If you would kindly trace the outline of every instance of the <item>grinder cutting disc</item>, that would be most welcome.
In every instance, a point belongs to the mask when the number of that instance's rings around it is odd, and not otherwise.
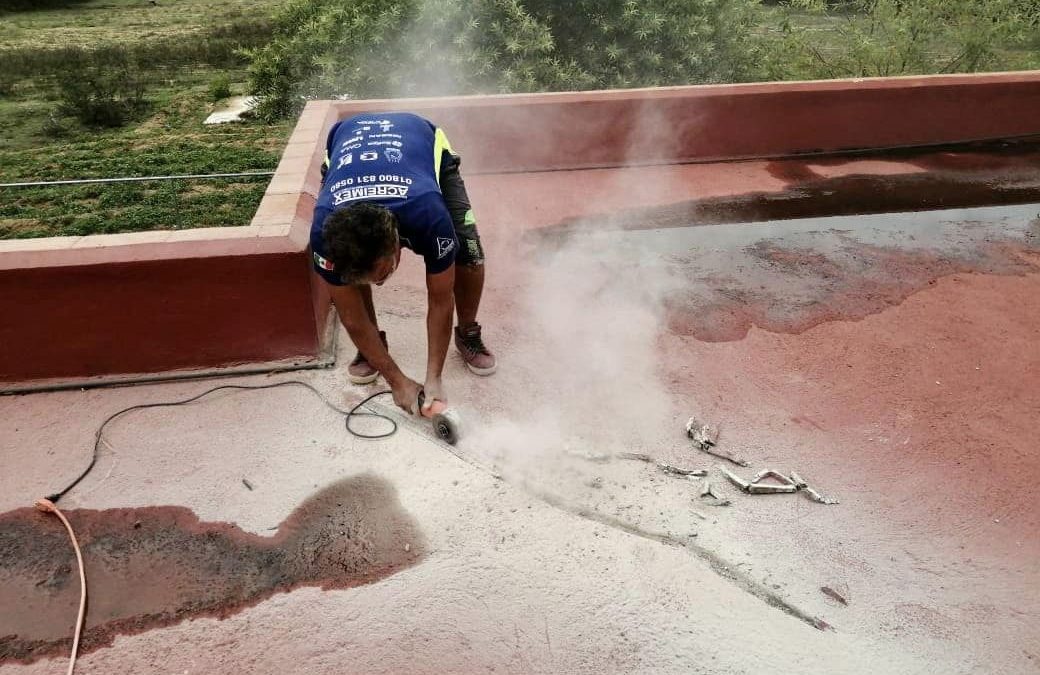
[[[449,408],[439,413],[435,414],[432,418],[433,425],[435,432],[439,438],[452,445],[457,443],[460,433],[460,418],[458,414],[455,410]]]
[[[459,438],[461,419],[457,412],[449,408],[445,403],[435,400],[428,412],[422,411],[422,415],[431,419],[435,433],[440,439],[452,445],[456,444]],[[425,401],[425,391],[420,391],[418,397],[420,412]]]

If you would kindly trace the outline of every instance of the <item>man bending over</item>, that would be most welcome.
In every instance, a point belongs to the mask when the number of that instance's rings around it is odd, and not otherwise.
[[[443,131],[419,116],[406,113],[367,113],[336,123],[328,135],[322,185],[315,208],[310,238],[315,269],[329,285],[336,311],[358,351],[347,372],[354,384],[369,384],[382,374],[392,389],[395,404],[412,413],[417,412],[418,393],[424,390],[427,407],[437,400],[448,402],[442,382],[442,372],[452,332],[453,313],[457,310],[458,324],[454,329],[455,345],[469,369],[480,376],[494,373],[497,361],[483,343],[477,314],[484,282],[484,255],[456,155]],[[398,267],[403,246],[422,256],[425,264],[428,303],[427,320],[427,372],[422,385],[404,374],[389,354],[385,333],[379,329],[370,285],[383,285]]]

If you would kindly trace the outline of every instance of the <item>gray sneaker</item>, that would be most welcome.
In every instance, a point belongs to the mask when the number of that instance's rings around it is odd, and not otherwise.
[[[496,371],[497,365],[496,359],[483,343],[481,333],[481,327],[476,321],[464,327],[460,326],[455,328],[455,345],[467,366],[473,373],[482,376],[487,376],[492,374]]]
[[[365,385],[373,382],[379,377],[379,372],[372,366],[359,350],[356,355],[348,367],[348,378],[351,383],[358,385]],[[380,338],[385,346],[387,346],[387,341],[385,331],[379,331]]]

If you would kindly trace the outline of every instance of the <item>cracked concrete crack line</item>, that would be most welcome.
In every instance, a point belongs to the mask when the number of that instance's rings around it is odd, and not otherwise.
[[[832,626],[825,621],[799,608],[777,594],[765,588],[713,551],[689,541],[684,541],[665,533],[652,531],[584,506],[572,504],[554,494],[543,491],[524,482],[518,485],[504,479],[507,484],[519,487],[527,494],[548,505],[573,515],[649,541],[674,548],[684,549],[706,563],[713,572],[732,583],[745,592],[773,607],[819,630],[833,630]]]
[[[819,630],[833,630],[833,626],[818,617],[813,616],[757,582],[713,551],[690,541],[683,541],[669,534],[651,531],[588,507],[570,503],[557,495],[543,490],[525,481],[511,481],[478,459],[463,452],[458,448],[430,435],[425,429],[419,431],[414,420],[406,418],[402,427],[449,452],[458,459],[502,482],[516,488],[547,505],[572,515],[661,545],[684,550],[706,563],[713,572],[732,583],[738,588],[769,605]],[[394,412],[388,405],[372,402],[371,406]]]

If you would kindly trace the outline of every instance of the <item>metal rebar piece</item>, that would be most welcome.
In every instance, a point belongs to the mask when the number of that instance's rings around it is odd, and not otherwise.
[[[807,486],[802,489],[810,499],[815,502],[827,505],[835,505],[841,503],[836,499],[828,498],[823,496],[811,487]]]
[[[784,485],[791,485],[797,487],[797,483],[790,478],[774,470],[767,469],[759,472],[751,481],[752,484],[758,483],[765,478],[773,478],[780,481]]]
[[[659,462],[655,464],[661,471],[667,474],[683,477],[693,476],[696,477],[702,477],[707,475],[707,471],[700,469],[686,469]]]
[[[649,455],[641,453],[633,453],[624,452],[616,454],[618,458],[622,459],[638,461],[649,463],[653,462],[653,460]]]
[[[750,486],[750,484],[735,474],[722,467],[719,467],[724,476],[743,491],[747,492]]]
[[[712,456],[726,460],[738,466],[745,467],[749,467],[750,463],[738,457],[727,451],[721,450],[713,446],[706,446],[698,445],[697,447],[702,451]]]
[[[788,494],[797,492],[798,488],[794,485],[782,485],[753,483],[748,486],[747,491],[750,494]]]

